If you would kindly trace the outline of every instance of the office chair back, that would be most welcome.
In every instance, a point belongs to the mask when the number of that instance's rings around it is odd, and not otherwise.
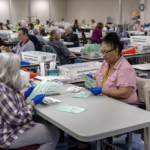
[[[79,39],[77,34],[74,34],[74,47],[79,47]]]
[[[29,38],[33,43],[35,47],[35,50],[38,51],[42,51],[42,45],[35,35],[28,35]]]
[[[2,46],[2,42],[3,42],[1,38],[0,39],[0,46]]]
[[[83,43],[86,44],[88,43],[87,39],[83,31],[82,34]]]
[[[57,53],[53,47],[49,45],[44,45],[42,49],[43,52],[53,53],[57,55],[56,56],[57,65],[61,65],[61,63],[60,58],[59,58]]]

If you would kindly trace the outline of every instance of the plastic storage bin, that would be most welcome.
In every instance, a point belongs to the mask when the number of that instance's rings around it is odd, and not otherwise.
[[[72,64],[59,66],[57,67],[59,71],[59,75],[63,75],[68,77],[71,78],[71,83],[80,82],[84,81],[83,80],[83,79],[82,75],[85,74],[90,74],[95,75],[96,72],[100,67],[102,63],[100,62],[92,61],[94,62],[89,62],[76,64]]]
[[[22,60],[23,60],[27,61],[31,63],[38,64],[42,62],[45,62],[56,61],[56,54],[43,52],[33,51],[29,51],[31,52],[22,52]]]

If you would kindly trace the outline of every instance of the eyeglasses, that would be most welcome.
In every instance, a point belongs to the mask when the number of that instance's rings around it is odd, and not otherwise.
[[[103,51],[105,52],[101,51],[101,54],[105,55],[106,57],[107,53],[108,53],[116,49],[112,49],[108,51]]]

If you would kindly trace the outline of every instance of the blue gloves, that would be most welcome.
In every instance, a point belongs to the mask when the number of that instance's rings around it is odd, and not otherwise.
[[[46,94],[39,94],[41,95],[36,95],[32,100],[34,101],[35,105],[40,104],[41,104],[43,99],[44,99],[45,95]]]
[[[30,65],[30,63],[26,61],[22,60],[20,60],[20,65]]]
[[[102,90],[102,88],[101,87],[97,87],[93,88],[93,86],[90,90],[94,95],[98,95],[101,94]]]
[[[24,92],[25,98],[29,97],[35,87],[36,86],[31,86],[33,87],[29,87],[28,90],[27,90]]]
[[[89,77],[92,78],[94,77],[90,74],[85,74]]]

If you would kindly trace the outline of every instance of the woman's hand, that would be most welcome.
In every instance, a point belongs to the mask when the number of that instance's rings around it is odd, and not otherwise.
[[[97,87],[93,88],[93,86],[90,90],[94,95],[98,95],[102,93],[102,88],[101,87]]]
[[[24,92],[25,98],[29,97],[35,87],[36,86],[31,86],[33,87],[29,87],[28,90],[27,90]]]

